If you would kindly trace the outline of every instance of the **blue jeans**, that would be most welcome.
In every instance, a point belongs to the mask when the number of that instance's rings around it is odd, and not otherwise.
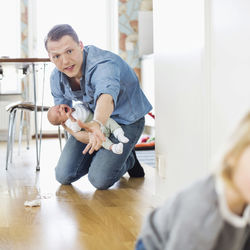
[[[145,122],[145,118],[143,117],[134,123],[129,125],[120,125],[124,131],[125,136],[129,138],[129,142],[124,144],[123,150],[123,154],[116,154],[109,150],[101,148],[96,152],[91,155],[87,154],[82,154],[82,152],[86,146],[86,144],[79,142],[72,136],[70,136],[62,152],[55,170],[57,181],[63,184],[70,184],[88,173],[88,180],[98,189],[107,189],[120,179],[127,171],[133,167],[135,160],[132,152],[143,131]],[[115,143],[119,142],[112,134],[109,138]]]
[[[135,249],[136,250],[146,250],[143,243],[141,239],[139,239],[136,244]]]

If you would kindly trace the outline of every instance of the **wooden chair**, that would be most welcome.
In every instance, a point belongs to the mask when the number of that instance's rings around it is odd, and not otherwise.
[[[6,171],[8,168],[9,163],[12,163],[13,153],[13,148],[15,133],[15,129],[16,115],[17,111],[21,111],[20,118],[20,122],[19,143],[19,152],[21,143],[23,126],[23,118],[24,112],[39,112],[48,111],[49,107],[50,106],[42,106],[38,105],[35,107],[34,103],[28,102],[16,102],[10,104],[6,106],[6,111],[9,112],[9,116],[8,135],[7,149],[6,158]],[[42,135],[41,134],[42,129],[40,127],[40,135],[38,139],[38,134],[36,134],[36,143],[37,163],[36,170],[40,170],[40,157],[41,139]],[[27,124],[27,149],[29,149],[29,124]],[[40,144],[37,143],[40,142]]]

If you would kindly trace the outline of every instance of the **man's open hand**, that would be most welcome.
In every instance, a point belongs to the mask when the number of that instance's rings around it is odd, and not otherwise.
[[[83,154],[86,154],[88,151],[90,155],[91,154],[95,151],[97,151],[101,148],[102,144],[106,139],[100,128],[100,126],[97,122],[93,121],[92,121],[88,123],[84,123],[78,120],[78,122],[77,120],[79,126],[87,131],[89,136],[89,141],[83,152]]]

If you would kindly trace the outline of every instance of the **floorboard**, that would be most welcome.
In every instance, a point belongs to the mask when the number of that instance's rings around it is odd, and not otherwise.
[[[72,185],[65,186],[60,184],[55,180],[54,171],[60,152],[59,144],[57,139],[42,139],[41,168],[39,172],[35,172],[35,144],[32,140],[30,150],[26,150],[24,143],[19,156],[16,144],[14,150],[13,161],[7,172],[5,168],[6,142],[0,142],[0,219],[0,249],[37,250],[69,250],[81,249],[94,250],[123,250],[134,249],[134,245],[144,219],[148,212],[162,203],[165,197],[158,195],[156,186],[161,182],[164,187],[164,179],[159,178],[155,169],[143,164],[146,174],[145,178],[136,179],[130,178],[127,174],[118,182],[108,190],[103,191],[97,190],[89,183],[88,178],[84,177]],[[39,207],[24,207],[24,201],[38,199],[42,202]]]

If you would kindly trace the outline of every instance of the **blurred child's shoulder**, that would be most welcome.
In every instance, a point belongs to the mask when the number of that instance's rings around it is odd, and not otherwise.
[[[195,193],[200,194],[202,192],[203,194],[207,192],[210,192],[211,190],[215,190],[215,178],[214,174],[211,174],[204,176],[193,182],[188,186],[183,191],[189,192],[189,190],[194,192]]]
[[[204,176],[193,182],[181,190],[180,190],[179,194],[182,198],[186,197],[188,199],[192,199],[190,198],[197,199],[205,200],[209,197],[214,197],[215,194],[216,196],[215,185],[215,177],[213,174],[209,174],[211,175]]]
[[[217,206],[217,195],[215,189],[215,178],[213,174],[200,178],[197,180],[193,182],[184,188],[181,189],[177,192],[167,199],[166,203],[168,203],[167,206],[176,208],[176,213],[180,209],[179,213],[183,211],[182,208],[185,207],[185,212],[189,211],[193,212],[197,210],[210,210],[211,207]]]
[[[191,184],[177,193],[174,200],[175,206],[181,208],[185,207],[185,213],[189,213],[204,214],[208,214],[212,211],[213,211],[217,210],[218,206],[218,199],[215,188],[215,179],[214,175],[211,174],[196,181]],[[181,213],[184,211],[180,211]]]

